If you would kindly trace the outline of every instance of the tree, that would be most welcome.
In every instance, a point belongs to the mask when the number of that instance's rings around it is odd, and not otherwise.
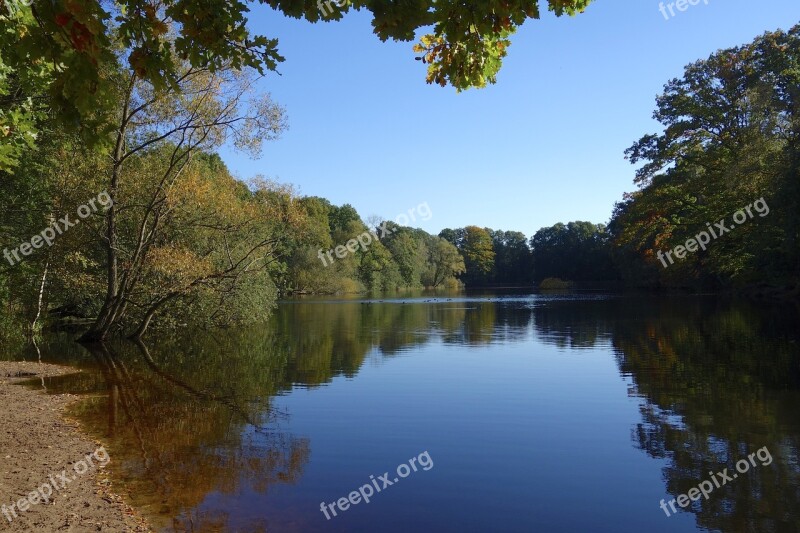
[[[464,232],[463,228],[454,229],[446,228],[440,232],[438,236],[458,248],[463,245]]]
[[[466,267],[465,282],[469,285],[484,282],[494,267],[495,254],[491,237],[489,231],[475,226],[468,226],[464,228],[464,235],[463,240],[459,249],[463,256]]]
[[[664,126],[663,133],[645,135],[625,152],[633,164],[642,163],[635,180],[640,189],[617,210],[613,224],[617,246],[630,258],[659,268],[654,259],[655,253],[681,245],[711,224],[730,216],[762,197],[770,209],[769,219],[750,221],[679,264],[659,273],[659,281],[668,284],[746,285],[762,280],[797,286],[800,269],[800,120],[800,24],[789,31],[767,33],[748,45],[719,51],[707,59],[687,66],[681,78],[671,80],[658,100],[655,116]]]
[[[244,274],[268,265],[279,237],[269,232],[271,216],[279,215],[278,220],[289,221],[285,213],[271,211],[265,188],[253,198],[248,208],[251,219],[243,218],[238,213],[215,208],[225,203],[208,205],[186,193],[191,205],[199,205],[196,217],[186,217],[186,223],[199,225],[216,234],[206,236],[210,241],[195,250],[164,241],[165,224],[176,220],[172,213],[177,207],[172,195],[181,190],[181,179],[199,178],[191,165],[194,156],[229,141],[241,149],[257,154],[263,141],[275,138],[286,126],[282,109],[271,101],[268,95],[259,96],[254,93],[255,76],[231,67],[213,69],[196,67],[176,59],[182,71],[176,86],[160,89],[140,77],[136,71],[118,73],[116,77],[119,100],[114,146],[108,166],[105,188],[114,203],[107,213],[104,239],[107,275],[105,299],[95,322],[82,338],[87,341],[102,340],[123,320],[132,303],[143,310],[140,323],[132,335],[141,336],[158,310],[175,298],[183,297],[196,290],[235,284]],[[130,297],[153,268],[180,271],[181,275],[165,281],[159,291],[140,302]],[[237,190],[232,188],[226,201],[232,202]],[[205,200],[222,200],[212,196]],[[241,190],[242,198],[249,192]],[[292,202],[288,197],[280,202]],[[196,184],[204,187],[201,179]]]
[[[329,217],[334,208],[327,199],[317,197],[302,197],[297,202],[298,208],[302,211],[306,222],[306,230],[286,236],[288,249],[283,270],[276,277],[276,283],[281,294],[290,294],[294,292],[329,293],[338,292],[341,288],[337,269],[328,267],[327,262],[322,264],[318,253],[332,249],[333,243],[330,232]]]
[[[349,238],[354,230],[358,231],[365,228],[360,216],[354,207],[349,204],[345,204],[341,206],[331,206],[328,216],[330,231],[332,235],[337,235],[338,241],[347,240],[345,237]]]
[[[24,79],[30,77],[25,73],[49,69],[46,87],[52,98],[52,104],[65,124],[80,124],[88,140],[113,142],[114,106],[116,91],[112,73],[124,65],[158,90],[179,87],[185,66],[175,64],[174,57],[180,58],[191,68],[217,72],[228,68],[257,70],[262,74],[275,70],[284,59],[278,52],[278,40],[249,32],[247,15],[249,0],[162,0],[158,2],[79,0],[48,1],[34,0],[30,6],[25,2],[5,2],[1,5],[3,63]],[[430,0],[408,3],[396,3],[356,0],[338,9],[329,3],[294,0],[261,0],[285,15],[314,22],[340,20],[350,9],[372,12],[374,33],[382,40],[412,41],[418,30],[432,27],[432,33],[424,35],[414,49],[422,62],[428,64],[427,83],[450,84],[460,90],[493,84],[510,42],[509,38],[526,20],[540,18],[540,2],[516,0],[488,5],[479,13],[473,5]],[[586,8],[591,0],[547,0],[546,5],[556,16],[577,14]],[[7,46],[13,46],[18,53],[5,55]]]
[[[402,285],[402,278],[398,266],[394,261],[391,252],[376,238],[365,250],[359,249],[356,253],[358,264],[358,278],[369,291],[390,291],[395,290]]]
[[[18,46],[18,42],[25,34],[25,26],[34,23],[33,15],[30,10],[20,2],[13,3],[7,2],[0,6],[0,172],[12,173],[19,164],[24,155],[34,147],[48,118],[46,100],[47,87],[53,82],[54,66],[39,64],[32,68],[23,50]]]
[[[437,237],[431,237],[428,247],[429,253],[429,263],[427,269],[423,274],[422,279],[423,284],[428,287],[436,288],[444,284],[449,280],[455,280],[455,277],[464,273],[466,269],[463,258],[456,247],[444,239]]]
[[[531,282],[532,274],[532,257],[526,236],[522,232],[497,230],[491,232],[493,247],[496,255],[494,268],[492,274],[492,279],[494,283],[523,285]]]
[[[604,225],[581,221],[566,224],[559,223],[551,227],[539,229],[531,239],[534,270],[534,279],[539,282],[544,279],[553,277],[571,281],[609,281],[618,279],[612,263],[609,236]]]
[[[426,269],[429,257],[429,251],[426,242],[428,235],[423,231],[399,226],[391,222],[386,222],[386,228],[392,230],[390,234],[384,238],[383,243],[391,253],[393,258],[399,269],[405,287],[420,287],[422,275]]]

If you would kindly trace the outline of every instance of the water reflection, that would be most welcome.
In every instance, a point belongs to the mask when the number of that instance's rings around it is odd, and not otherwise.
[[[49,390],[88,393],[92,396],[77,407],[74,414],[94,433],[110,443],[110,452],[117,460],[114,473],[134,503],[155,519],[155,525],[163,529],[171,524],[177,530],[226,530],[227,512],[195,512],[209,494],[235,494],[247,486],[264,493],[275,483],[293,483],[300,477],[310,452],[308,440],[294,437],[279,430],[281,414],[270,409],[269,399],[277,393],[286,362],[284,349],[261,338],[227,337],[173,340],[159,344],[152,353],[146,345],[91,346],[86,348],[93,360],[86,365],[89,372],[51,379],[48,385]],[[254,524],[253,532],[267,526]]]
[[[800,368],[798,364],[797,315],[790,310],[766,312],[745,306],[721,306],[696,304],[683,306],[674,320],[643,320],[617,324],[622,331],[614,331],[620,369],[634,378],[637,393],[647,401],[642,408],[642,421],[634,431],[634,442],[652,457],[669,459],[664,474],[668,492],[676,497],[709,477],[709,471],[717,472],[765,446],[775,459],[772,465],[755,468],[715,491],[711,498],[698,500],[692,507],[699,527],[722,531],[800,531],[800,468],[798,458],[800,446],[800,419],[797,414],[800,397]]]
[[[726,302],[711,298],[682,298],[660,299],[636,299],[595,301],[578,306],[563,301],[535,309],[535,323],[541,335],[562,346],[591,348],[601,339],[610,339],[616,350],[619,370],[634,381],[632,393],[642,398],[641,419],[632,432],[633,443],[653,458],[669,460],[663,472],[668,492],[676,498],[710,477],[709,472],[718,472],[766,445],[775,459],[771,466],[755,468],[714,492],[708,500],[701,498],[690,507],[700,528],[717,531],[800,531],[800,418],[796,415],[800,400],[800,361],[798,343],[800,321],[796,308],[756,306]]]
[[[631,420],[632,444],[653,458],[667,461],[663,476],[667,492],[676,497],[723,468],[767,445],[775,461],[768,467],[759,467],[692,505],[698,528],[725,531],[800,531],[800,418],[796,415],[800,393],[800,351],[798,347],[798,310],[750,305],[713,298],[483,297],[428,301],[290,303],[280,307],[267,327],[164,339],[144,345],[122,344],[87,350],[56,336],[41,347],[44,360],[66,362],[83,367],[87,372],[48,380],[48,389],[87,394],[75,413],[90,431],[109,442],[116,478],[160,528],[181,531],[266,531],[272,522],[266,518],[243,525],[234,515],[236,505],[247,505],[247,493],[265,494],[282,485],[301,483],[313,448],[330,445],[294,435],[283,424],[292,415],[273,408],[275,398],[298,388],[318,388],[340,376],[356,378],[367,360],[377,362],[437,343],[467,350],[517,344],[555,346],[567,351],[613,349],[620,374],[632,383],[630,394],[641,401],[641,420]],[[279,524],[303,524],[302,509],[286,508]],[[508,456],[508,469],[523,458]],[[655,500],[646,513],[661,513]],[[527,490],[560,490],[532,485]],[[450,372],[459,375],[457,358]],[[592,499],[591,488],[581,498]]]

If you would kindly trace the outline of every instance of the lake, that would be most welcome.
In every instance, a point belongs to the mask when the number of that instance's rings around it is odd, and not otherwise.
[[[83,372],[31,384],[54,392],[70,392],[85,396],[70,412],[90,433],[108,444],[114,486],[163,531],[554,532],[800,531],[800,318],[796,307],[747,303],[714,296],[643,296],[551,294],[472,293],[376,300],[312,299],[280,303],[266,326],[148,339],[146,345],[120,343],[89,351],[61,335],[49,337],[42,347],[42,360],[79,366]],[[678,499],[703,483],[706,494],[694,499]]]

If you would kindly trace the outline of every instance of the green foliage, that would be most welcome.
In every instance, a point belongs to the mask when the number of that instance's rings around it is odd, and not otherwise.
[[[469,286],[482,285],[491,280],[491,273],[494,267],[495,259],[495,253],[491,234],[491,230],[480,228],[476,226],[469,226],[454,230],[449,228],[441,231],[439,236],[455,246],[463,258],[466,270],[461,279]]]
[[[427,242],[432,237],[421,230],[412,230],[394,225],[394,231],[385,238],[385,245],[390,252],[399,269],[403,286],[410,288],[420,287],[422,283],[422,276],[428,265],[429,253]]]
[[[612,257],[608,231],[603,224],[596,225],[589,222],[575,221],[565,225],[560,223],[548,228],[541,228],[531,239],[531,244],[534,268],[534,278],[539,281],[549,278],[560,278],[572,281],[612,281],[618,278],[612,263]]]
[[[456,281],[456,277],[464,273],[466,269],[462,256],[454,245],[442,238],[430,236],[428,247],[429,253],[429,259],[426,270],[423,274],[422,281],[425,286],[436,288],[442,286],[452,288]]]
[[[475,226],[467,226],[465,229],[464,238],[461,250],[464,256],[468,272],[472,272],[485,274],[491,272],[494,262],[495,255],[491,237],[489,231]]]
[[[4,347],[2,352],[0,352],[0,358],[7,358],[13,354],[8,352],[14,351],[11,347],[22,342],[24,338],[24,329],[23,324],[24,320],[20,315],[12,299],[12,293],[9,287],[9,278],[0,267],[0,344]]]
[[[12,172],[18,165],[23,155],[34,147],[41,127],[41,123],[46,120],[46,106],[42,105],[41,98],[52,80],[53,66],[42,63],[30,64],[26,62],[25,51],[19,47],[18,41],[25,35],[26,26],[33,23],[32,9],[20,2],[2,4],[0,8],[0,172]]]
[[[65,126],[79,127],[89,143],[110,147],[116,103],[114,74],[124,67],[159,91],[180,86],[185,65],[214,73],[225,69],[254,70],[262,74],[275,71],[284,59],[278,52],[278,39],[251,33],[248,27],[249,0],[168,0],[153,5],[133,0],[102,2],[98,0],[35,0],[30,7],[21,2],[0,3],[0,99],[9,95],[8,79],[12,72],[22,84],[33,84],[12,97],[15,102],[0,104],[0,132],[12,127],[15,135],[0,142],[0,169],[16,165],[21,149],[32,141],[38,113],[29,99],[34,93],[49,92],[51,107]],[[459,90],[494,83],[514,30],[528,19],[540,17],[538,1],[492,1],[475,10],[475,6],[449,1],[419,0],[400,2],[356,0],[343,8],[307,0],[261,0],[283,14],[312,21],[338,20],[351,9],[372,11],[374,32],[381,40],[411,41],[420,29],[433,27],[433,34],[424,35],[414,49],[429,66],[427,83],[450,84]],[[548,0],[548,9],[558,15],[582,12],[591,0]]]
[[[291,249],[277,282],[281,293],[318,293],[387,292],[402,289],[433,288],[447,285],[453,287],[458,285],[456,277],[464,272],[464,263],[457,249],[446,241],[422,230],[402,226],[390,221],[375,221],[374,227],[368,228],[351,205],[333,206],[326,200],[314,197],[305,197],[298,200],[306,223],[303,233],[290,236]],[[346,252],[343,257],[336,257],[336,247],[343,249],[348,242],[358,242],[355,252]]]
[[[443,86],[450,84],[458,90],[485,86],[496,81],[496,76],[511,43],[509,38],[527,19],[540,19],[540,0],[494,0],[478,5],[448,0],[415,0],[404,2],[353,0],[340,9],[331,2],[318,3],[306,0],[266,0],[267,4],[289,16],[316,22],[322,20],[338,20],[350,10],[367,10],[372,12],[374,33],[382,40],[413,41],[421,30],[432,28],[432,33],[423,34],[413,49],[418,54],[417,59],[428,65],[427,82]],[[592,0],[547,0],[547,9],[557,16],[578,14],[586,9]]]
[[[492,272],[492,280],[494,284],[511,285],[526,285],[531,283],[533,270],[532,265],[533,258],[525,235],[521,232],[496,230],[491,232],[495,257],[495,262]]]
[[[643,163],[637,171],[638,192],[628,196],[616,209],[611,224],[618,253],[618,263],[624,265],[627,280],[639,284],[692,285],[712,287],[749,285],[760,281],[781,285],[797,285],[800,268],[800,81],[800,24],[787,32],[769,32],[746,45],[717,52],[707,59],[688,65],[682,78],[671,80],[657,100],[656,118],[664,125],[663,133],[644,136],[626,152],[632,163]],[[724,217],[730,222],[731,214],[763,197],[771,210],[767,218],[752,220],[716,240],[707,248],[664,270],[656,260],[656,251],[672,249]]]

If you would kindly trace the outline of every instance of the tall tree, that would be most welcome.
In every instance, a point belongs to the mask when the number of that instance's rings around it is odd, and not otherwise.
[[[466,268],[466,272],[464,276],[465,284],[470,285],[482,284],[487,281],[494,266],[495,254],[491,236],[488,230],[474,226],[468,226],[464,228],[464,235],[460,250],[464,258]]]
[[[670,81],[657,101],[655,117],[665,126],[662,133],[642,136],[626,153],[632,163],[643,163],[636,175],[640,191],[618,208],[613,226],[618,246],[629,253],[636,252],[642,262],[655,264],[657,252],[681,245],[711,224],[725,218],[730,226],[732,214],[762,197],[770,209],[769,219],[755,220],[738,227],[659,276],[666,283],[712,280],[718,285],[742,285],[766,279],[783,284],[797,284],[800,266],[800,118],[800,24],[789,31],[767,33],[748,45],[719,51],[707,59],[687,66],[683,77]],[[683,273],[675,279],[677,270]]]
[[[383,242],[390,252],[399,269],[405,287],[415,287],[421,285],[421,277],[427,266],[429,251],[423,234],[418,233],[411,229],[395,225],[391,234],[386,237]]]
[[[422,281],[425,286],[435,288],[446,285],[448,281],[455,281],[455,277],[464,273],[466,269],[463,258],[454,245],[442,238],[438,237],[431,237],[428,247],[429,253],[429,261],[427,270],[423,274]]]
[[[169,196],[182,179],[194,156],[229,141],[241,149],[257,154],[263,141],[275,138],[286,126],[282,109],[265,96],[257,95],[254,90],[255,76],[231,67],[216,69],[194,67],[175,58],[183,70],[176,86],[160,89],[143,79],[134,71],[123,71],[116,76],[119,100],[114,147],[109,162],[105,187],[113,202],[106,216],[105,238],[107,278],[104,302],[96,321],[84,335],[83,340],[102,340],[121,322],[132,302],[131,294],[144,278],[148,261],[163,239],[164,226],[174,208]],[[136,304],[147,310],[134,334],[139,337],[147,327],[153,315],[167,302],[199,286],[239,279],[242,269],[250,269],[253,261],[263,257],[274,243],[272,235],[258,241],[237,243],[238,248],[229,249],[228,260],[222,264],[201,268],[203,262],[197,257],[195,277],[188,276],[159,296]],[[143,164],[146,174],[156,178],[144,182],[145,190],[139,190],[141,197],[132,200],[129,190],[137,190],[127,172]],[[160,256],[177,268],[180,257],[191,262],[190,255],[174,248]],[[125,211],[132,229],[127,242],[121,239],[120,216]],[[231,226],[220,220],[208,224],[220,224],[220,246],[225,246],[224,231]],[[246,233],[238,222],[229,222]]]
[[[492,277],[493,283],[520,285],[531,283],[533,269],[531,251],[526,237],[522,232],[497,230],[491,232],[493,246],[496,256]]]

